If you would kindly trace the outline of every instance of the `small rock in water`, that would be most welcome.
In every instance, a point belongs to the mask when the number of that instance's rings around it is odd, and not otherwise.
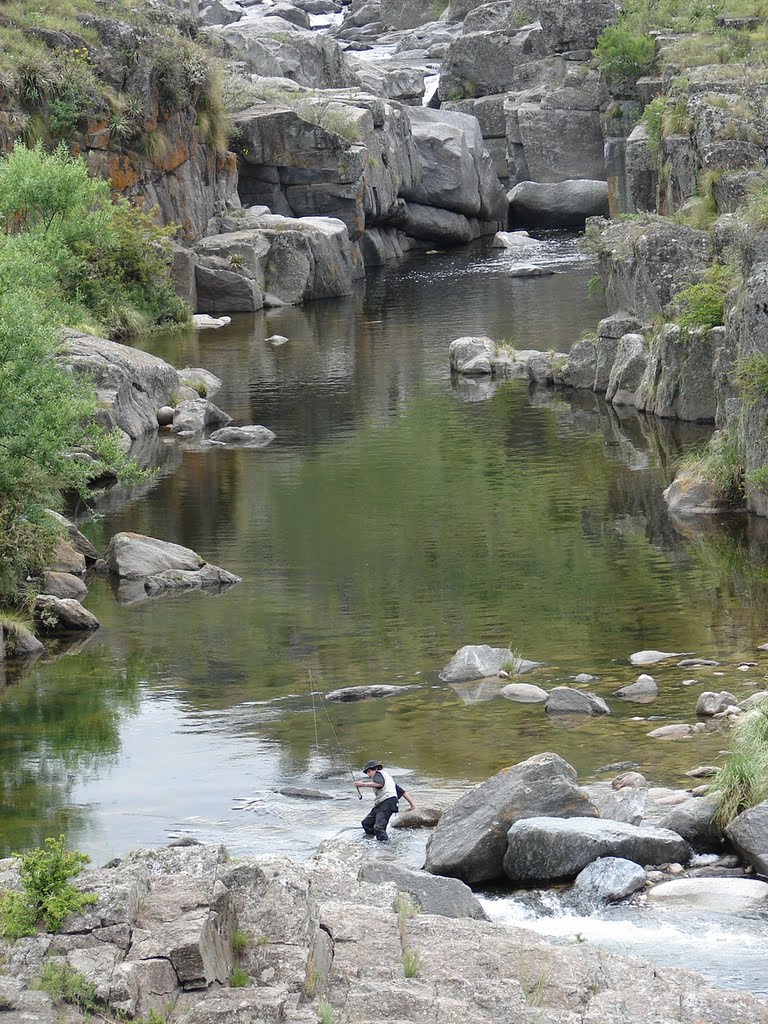
[[[698,685],[698,680],[696,679],[688,679],[682,681],[681,685],[685,686]]]
[[[160,427],[168,426],[173,423],[175,410],[172,406],[162,406],[157,411],[157,420]]]
[[[721,664],[718,662],[713,660],[700,658],[687,658],[678,662],[678,667],[698,667],[715,666]]]
[[[710,777],[716,775],[718,771],[717,766],[706,765],[702,765],[685,772],[685,775],[692,778],[701,778]]]
[[[301,799],[316,800],[334,800],[333,794],[323,791],[313,789],[289,786],[276,789],[276,792],[282,795]]]
[[[685,878],[663,883],[650,890],[648,895],[651,899],[667,901],[720,913],[738,913],[763,904],[768,896],[768,883],[751,879],[711,878],[702,877],[689,879]]]
[[[666,652],[655,650],[643,650],[632,654],[629,659],[631,664],[636,665],[647,665],[674,658],[681,657],[692,652]]]
[[[613,789],[618,790],[625,788],[647,788],[648,783],[645,777],[640,773],[636,771],[627,771],[613,778],[611,785]]]
[[[768,651],[768,642],[758,645],[757,649],[760,650],[764,651]]]
[[[534,265],[520,265],[509,270],[509,276],[514,278],[552,276],[555,272],[553,269]]]
[[[341,688],[324,694],[326,700],[342,702],[353,702],[361,700],[376,698],[383,698],[400,694],[415,688],[419,688],[417,684],[403,686],[381,685],[373,685]]]
[[[289,340],[287,337],[280,335],[273,335],[266,338],[265,341],[274,347],[279,347],[289,342]]]
[[[673,740],[690,738],[694,731],[693,726],[686,724],[670,724],[672,725],[663,726],[645,734],[650,738],[669,739]]]
[[[755,666],[756,663],[753,663],[742,663],[737,666],[738,670],[744,672],[749,671],[750,668]]]
[[[572,678],[575,682],[584,684],[596,681],[597,677],[589,674],[590,673],[580,673]]]
[[[231,318],[227,316],[217,318],[204,314],[194,314],[191,319],[192,326],[197,329],[216,329],[225,326],[231,322]]]
[[[596,774],[598,773],[618,771],[628,771],[636,769],[639,767],[638,763],[631,761],[622,761],[618,762],[614,762],[601,767],[596,770]]]

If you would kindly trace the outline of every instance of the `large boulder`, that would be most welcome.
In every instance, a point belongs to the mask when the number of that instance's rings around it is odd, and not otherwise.
[[[41,592],[55,597],[80,601],[87,593],[87,586],[79,577],[70,573],[65,573],[46,570],[41,579]]]
[[[316,89],[344,88],[355,84],[338,44],[327,35],[298,27],[281,18],[250,18],[220,29],[212,30],[211,35],[224,41],[236,57],[247,65],[252,73],[263,76],[288,78],[301,85]]]
[[[568,180],[554,183],[527,181],[521,182],[512,189],[508,195],[510,206],[510,223],[527,226],[554,227],[583,226],[589,216],[608,216],[608,186],[604,180]]]
[[[172,394],[184,389],[176,369],[158,357],[120,343],[98,338],[73,331],[65,331],[56,359],[66,370],[87,376],[94,387],[102,411],[98,417],[99,424],[108,428],[118,427],[133,440],[158,428],[157,410],[168,404]]]
[[[636,408],[664,417],[701,422],[715,422],[717,409],[717,393],[715,383],[716,352],[723,343],[724,328],[685,331],[673,324],[666,324],[652,339],[647,353],[645,370],[634,395]]]
[[[111,573],[121,580],[134,581],[144,581],[150,579],[157,582],[158,589],[173,587],[186,589],[190,586],[195,588],[208,585],[221,585],[238,581],[238,578],[206,562],[195,552],[183,546],[134,533],[124,532],[113,535],[105,556]]]
[[[635,394],[645,373],[647,362],[647,347],[644,335],[637,333],[629,333],[622,336],[618,343],[615,358],[611,366],[605,399],[615,405],[636,405]]]
[[[506,193],[499,180],[485,146],[479,122],[474,116],[454,111],[436,110],[425,108],[409,108],[408,113],[412,127],[412,132],[421,165],[421,181],[410,189],[404,189],[401,194],[409,202],[445,209],[487,222],[506,222],[508,206]]]
[[[544,814],[565,817],[598,815],[584,791],[575,784],[575,770],[556,754],[544,753],[505,769],[469,791],[446,810],[431,837],[427,846],[425,868],[432,873],[456,877],[471,885],[503,877],[503,862],[507,846],[507,833],[513,823],[521,819]]]
[[[517,71],[521,65],[539,60],[548,55],[548,40],[539,22],[534,21],[515,30],[489,31],[476,32],[461,36],[449,47],[442,66],[439,90],[441,100],[505,93],[515,88]]]
[[[459,650],[445,667],[440,671],[440,680],[450,683],[458,683],[497,675],[504,668],[513,675],[523,674],[539,666],[540,663],[529,661],[520,657],[508,648],[494,648],[487,645],[466,645]]]
[[[76,599],[72,598],[60,598],[50,594],[40,594],[35,598],[34,612],[35,619],[44,632],[54,634],[80,632],[86,632],[100,628],[99,620]]]
[[[225,427],[213,432],[208,439],[209,444],[231,447],[266,448],[276,437],[273,431],[261,425],[249,425],[236,427],[231,426]]]
[[[546,0],[503,0],[491,3],[474,0],[450,0],[450,19],[463,19],[465,33],[494,30],[511,31],[523,24],[539,21],[547,37],[550,50],[556,52],[594,49],[601,31],[616,21],[620,10],[619,4],[613,0],[566,0],[562,3],[553,4]]]
[[[457,373],[474,376],[491,375],[496,346],[491,338],[484,336],[478,337],[468,336],[454,339],[449,346],[449,357],[451,370]],[[480,675],[489,675],[494,673],[489,672],[482,672],[475,676],[467,676],[463,678],[476,678]],[[505,650],[505,659],[511,659],[511,651]]]
[[[724,845],[724,838],[722,829],[716,820],[717,802],[715,797],[694,797],[681,804],[674,806],[659,822],[659,827],[671,830],[686,840],[696,853],[721,853]]]
[[[630,860],[640,865],[674,862],[687,863],[690,857],[690,848],[682,838],[669,830],[580,817],[530,817],[514,822],[508,833],[508,846],[503,865],[506,876],[516,883],[545,883],[573,877],[598,858],[608,856]]]
[[[570,714],[580,714],[596,716],[610,713],[610,709],[604,700],[592,692],[579,690],[570,687],[558,686],[549,691],[545,705],[545,710],[549,715]]]
[[[381,0],[380,7],[380,19],[385,26],[396,30],[411,29],[435,20],[435,11],[436,5],[434,0]]]
[[[725,829],[725,834],[738,853],[762,876],[768,876],[768,801],[764,801],[744,811],[731,821]]]

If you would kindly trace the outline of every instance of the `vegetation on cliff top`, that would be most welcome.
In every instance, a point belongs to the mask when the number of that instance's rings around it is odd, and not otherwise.
[[[31,151],[18,144],[9,156],[0,160],[0,423],[0,603],[17,603],[23,579],[41,570],[56,538],[46,508],[58,505],[65,490],[85,491],[88,481],[105,469],[130,471],[115,436],[102,433],[90,419],[96,408],[95,394],[87,381],[61,372],[54,360],[59,329],[76,326],[104,335],[124,335],[163,322],[185,320],[189,312],[175,294],[170,281],[167,232],[152,225],[147,216],[124,200],[114,202],[108,183],[89,177],[84,160],[71,157],[63,145],[50,155],[39,145]],[[85,449],[91,458],[83,460],[71,457],[75,449]]]
[[[201,140],[220,153],[225,150],[228,130],[216,60],[195,41],[195,23],[153,0],[112,0],[108,5],[98,0],[4,0],[0,6],[0,112],[0,142],[21,139],[27,143],[83,140],[86,147],[132,150],[151,160],[162,158],[169,145],[163,132],[172,116],[188,110],[191,122],[196,121]]]

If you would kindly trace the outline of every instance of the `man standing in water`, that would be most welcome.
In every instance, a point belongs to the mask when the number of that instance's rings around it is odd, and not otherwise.
[[[368,777],[368,781],[356,781],[355,785],[358,789],[369,788],[374,790],[374,805],[371,811],[362,821],[362,826],[367,835],[374,836],[379,841],[388,841],[387,826],[392,815],[398,812],[398,799],[405,798],[411,811],[415,809],[415,805],[408,793],[394,781],[390,773],[384,770],[382,764],[375,760],[368,760],[361,771]]]

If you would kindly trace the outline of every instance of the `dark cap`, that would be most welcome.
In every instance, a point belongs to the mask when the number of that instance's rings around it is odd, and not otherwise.
[[[380,761],[374,760],[368,760],[361,770],[366,773],[369,770],[375,769],[377,770],[382,768],[383,766]]]

